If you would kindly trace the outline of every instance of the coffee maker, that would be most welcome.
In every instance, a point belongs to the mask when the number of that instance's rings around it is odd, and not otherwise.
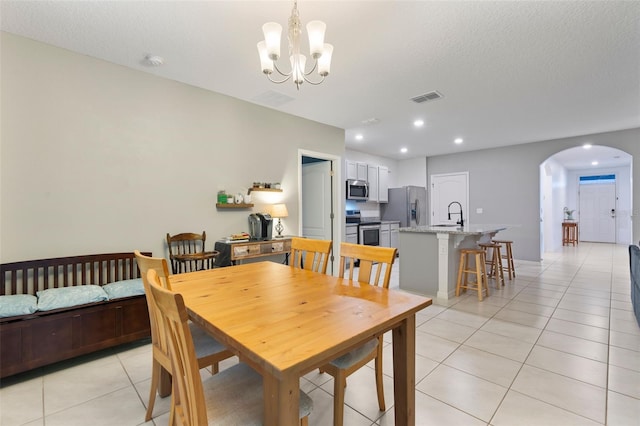
[[[272,219],[271,215],[262,213],[254,213],[249,215],[249,231],[252,240],[272,240]]]

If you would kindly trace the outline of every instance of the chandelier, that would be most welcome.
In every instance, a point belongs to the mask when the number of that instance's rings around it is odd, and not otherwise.
[[[329,73],[333,46],[324,42],[324,37],[326,26],[324,22],[316,20],[308,22],[307,27],[310,54],[314,62],[312,70],[306,71],[306,56],[300,53],[300,41],[302,33],[302,28],[297,7],[297,0],[295,1],[288,24],[289,57],[291,69],[289,72],[283,72],[278,66],[276,62],[280,57],[282,25],[274,22],[268,22],[262,26],[265,39],[257,44],[260,58],[262,71],[272,82],[280,84],[292,79],[298,89],[303,82],[307,82],[313,85],[321,84]],[[316,69],[320,78],[314,81],[308,78]],[[283,78],[279,80],[272,77],[274,69]]]

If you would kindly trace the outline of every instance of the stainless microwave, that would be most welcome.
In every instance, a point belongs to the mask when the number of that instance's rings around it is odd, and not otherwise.
[[[369,197],[369,186],[367,181],[359,180],[346,180],[346,199],[349,200],[366,201]]]

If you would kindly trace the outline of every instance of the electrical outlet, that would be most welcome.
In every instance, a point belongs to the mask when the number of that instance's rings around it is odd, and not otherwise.
[[[482,214],[483,212],[483,208],[477,208],[476,211],[477,214]]]

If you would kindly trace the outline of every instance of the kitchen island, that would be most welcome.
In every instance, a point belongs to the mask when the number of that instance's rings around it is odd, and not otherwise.
[[[399,272],[400,288],[407,291],[436,298],[442,300],[447,300],[455,296],[455,291],[459,261],[459,248],[477,248],[478,243],[489,242],[497,232],[507,229],[508,225],[492,225],[468,224],[462,227],[458,225],[405,227],[399,229],[399,251],[401,258]]]

